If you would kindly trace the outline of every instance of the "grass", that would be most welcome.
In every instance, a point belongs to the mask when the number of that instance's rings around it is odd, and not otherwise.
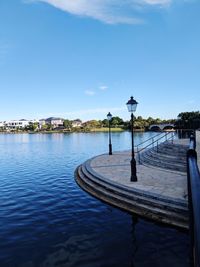
[[[100,128],[95,128],[91,129],[91,132],[108,132],[109,130],[109,128],[107,127],[104,127]],[[121,132],[125,130],[121,128],[120,128],[111,128],[111,131],[114,132]]]

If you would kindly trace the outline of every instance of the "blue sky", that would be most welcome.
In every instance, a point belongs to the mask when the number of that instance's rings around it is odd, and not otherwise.
[[[113,115],[128,119],[131,115],[127,113],[126,104],[132,94],[139,103],[135,116],[145,117],[176,118],[179,112],[200,110],[200,0],[194,0],[69,0],[0,0],[0,120],[27,118],[27,119],[59,116],[70,119],[79,118],[83,120],[94,119],[104,119],[109,110]]]

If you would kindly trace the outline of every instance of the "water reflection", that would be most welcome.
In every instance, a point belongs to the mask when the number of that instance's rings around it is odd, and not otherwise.
[[[108,133],[75,133],[71,134],[16,134],[0,134],[0,214],[1,218],[0,231],[0,267],[57,266],[74,267],[104,267],[157,266],[184,267],[188,266],[188,237],[186,233],[139,219],[136,217],[112,207],[92,197],[80,189],[74,181],[74,171],[77,166],[87,159],[98,154],[107,153],[108,149]],[[113,134],[113,147],[115,151],[130,149],[131,136],[129,132]],[[136,144],[145,138],[155,135],[150,133],[137,133],[135,137]]]

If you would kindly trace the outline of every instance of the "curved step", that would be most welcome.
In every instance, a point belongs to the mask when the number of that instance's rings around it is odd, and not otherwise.
[[[79,170],[83,173],[85,177],[92,181],[98,186],[102,187],[113,192],[117,192],[118,194],[134,200],[140,200],[153,206],[157,206],[159,207],[161,206],[169,210],[174,210],[179,213],[183,213],[185,210],[187,213],[187,206],[185,202],[182,202],[171,199],[171,200],[165,198],[154,194],[149,193],[149,192],[145,194],[143,191],[131,189],[119,184],[111,182],[106,181],[93,174],[90,173],[87,169],[86,164],[82,164],[80,169]],[[169,205],[170,202],[170,207]]]
[[[90,193],[94,196],[110,204],[118,207],[123,209],[127,211],[136,213],[139,215],[161,222],[181,227],[186,229],[188,228],[188,224],[187,207],[180,206],[176,205],[170,205],[171,207],[165,203],[161,201],[157,200],[157,202],[140,195],[136,195],[129,193],[123,189],[115,188],[117,187],[109,185],[106,183],[101,182],[96,178],[88,175],[86,167],[83,172],[83,165],[77,168],[75,174],[77,183],[85,190]]]
[[[188,228],[188,224],[187,209],[182,214],[176,211],[177,210],[172,211],[168,211],[168,210],[164,208],[154,207],[153,206],[140,200],[142,199],[132,198],[132,199],[125,195],[120,195],[118,191],[112,191],[107,188],[103,188],[102,186],[97,186],[97,184],[86,176],[84,174],[81,169],[81,166],[79,166],[76,171],[76,182],[85,190],[94,196],[112,205],[125,210],[129,212],[133,212],[141,216],[147,217],[147,218],[176,226],[187,229]]]

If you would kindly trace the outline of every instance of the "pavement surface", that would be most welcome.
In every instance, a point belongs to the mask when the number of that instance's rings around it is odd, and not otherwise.
[[[156,167],[142,165],[137,163],[137,174],[138,182],[130,182],[130,164],[131,156],[130,151],[125,151],[123,152],[117,152],[112,155],[101,155],[96,157],[91,160],[90,165],[93,172],[100,176],[113,182],[127,186],[134,189],[149,192],[170,199],[183,200],[187,200],[187,174],[176,171],[163,169]],[[183,139],[181,140],[175,140],[176,143],[185,145],[189,144],[189,139]]]

